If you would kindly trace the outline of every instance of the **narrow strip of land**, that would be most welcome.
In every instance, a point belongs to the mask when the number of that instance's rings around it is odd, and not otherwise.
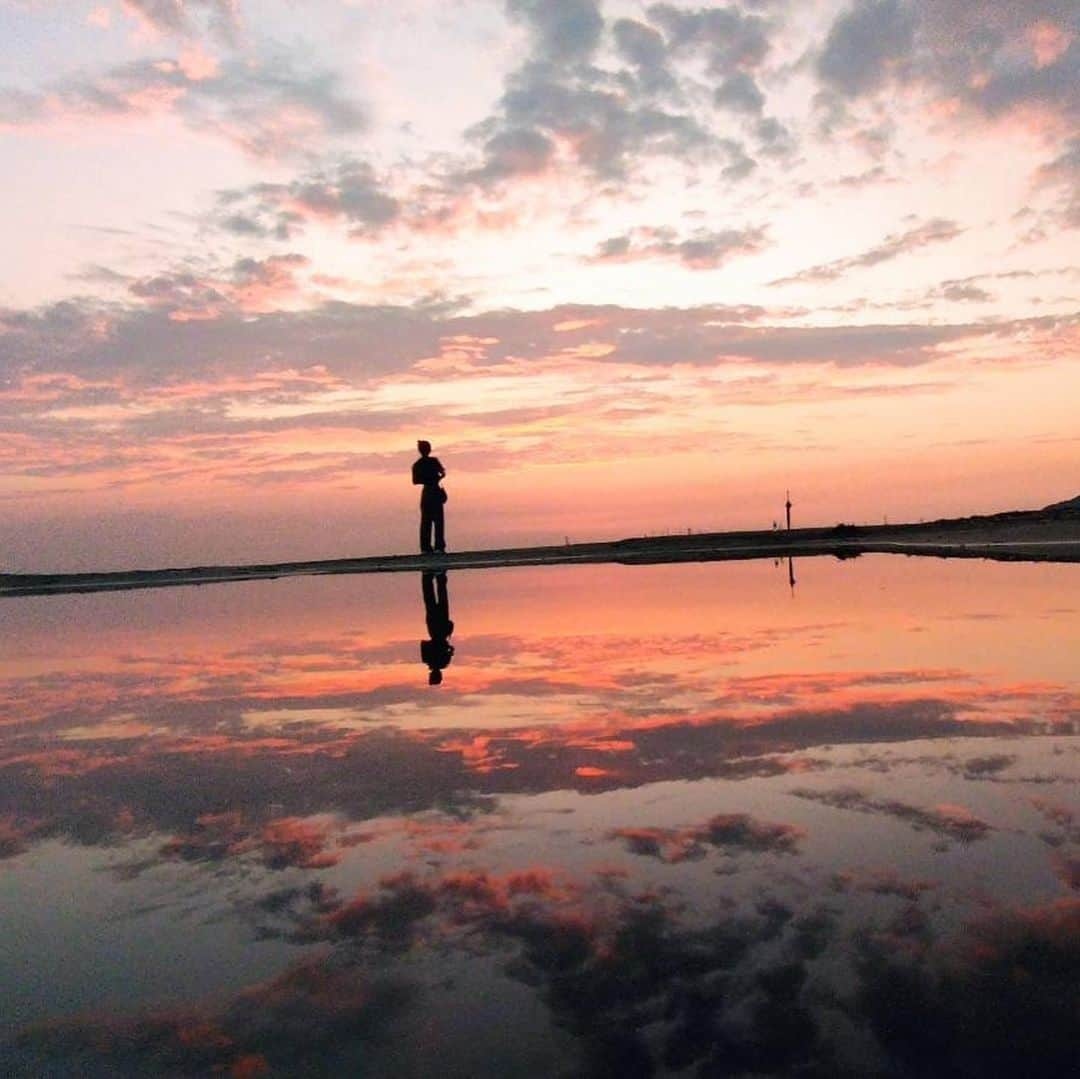
[[[0,574],[0,598],[98,592],[246,581],[313,575],[412,572],[591,563],[652,564],[695,561],[801,558],[829,555],[843,559],[874,553],[1037,562],[1080,562],[1080,514],[1072,510],[1056,513],[1046,510],[912,524],[761,531],[727,532],[628,539],[610,542],[471,551],[439,555],[395,555],[327,560],[67,574]]]

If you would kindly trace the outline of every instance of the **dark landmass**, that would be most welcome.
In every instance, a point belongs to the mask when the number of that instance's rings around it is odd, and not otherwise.
[[[556,564],[599,563],[648,564],[824,556],[846,559],[872,553],[1032,562],[1080,562],[1080,501],[1078,497],[1040,509],[906,524],[862,526],[841,523],[832,527],[779,530],[707,533],[637,538],[588,544],[486,550],[436,555],[402,555],[251,565],[193,567],[76,574],[0,574],[0,597],[109,591],[271,579],[290,576],[455,570]]]

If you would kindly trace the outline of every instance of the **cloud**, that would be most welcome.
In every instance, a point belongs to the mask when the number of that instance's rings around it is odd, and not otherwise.
[[[29,311],[0,310],[0,356],[15,379],[61,374],[91,381],[118,377],[134,389],[204,378],[221,378],[318,367],[336,377],[354,380],[405,371],[441,352],[443,342],[467,338],[479,342],[475,362],[484,367],[556,360],[588,346],[588,362],[663,367],[674,364],[710,365],[736,359],[769,363],[825,363],[843,367],[884,363],[904,366],[930,362],[941,345],[991,334],[1005,338],[1036,329],[1051,332],[1069,320],[1023,320],[1013,323],[902,324],[804,327],[767,324],[763,308],[710,306],[650,310],[609,306],[567,305],[535,312],[510,310],[462,314],[436,300],[415,305],[367,305],[333,301],[302,309],[280,309],[273,290],[254,281],[245,289],[245,260],[219,272],[172,271],[136,281],[129,306],[72,300]],[[301,265],[287,255],[251,262],[253,275],[269,275],[276,283],[277,299],[289,294]],[[556,325],[577,320],[588,324],[574,331],[556,331]],[[186,310],[208,317],[172,317]]]
[[[820,103],[829,106],[875,95],[894,83],[920,86],[942,102],[957,104],[987,119],[1023,110],[1038,111],[1045,117],[1070,124],[1080,118],[1080,11],[1068,0],[1012,0],[988,5],[978,0],[942,0],[931,5],[908,0],[858,0],[835,19],[816,57],[816,72],[826,92]]]
[[[952,240],[965,231],[954,221],[936,217],[901,233],[889,235],[879,244],[859,254],[811,267],[788,277],[775,280],[770,284],[781,285],[811,281],[828,281],[838,279],[853,269],[868,268],[931,245]]]
[[[927,294],[928,298],[943,299],[953,302],[992,302],[995,298],[994,294],[983,288],[973,283],[973,279],[959,279],[946,281],[939,286],[930,290]]]
[[[916,365],[931,362],[945,345],[978,338],[1021,339],[1036,333],[1047,339],[1067,333],[1074,320],[1049,318],[1013,322],[816,326],[791,326],[769,323],[765,309],[750,306],[644,309],[570,304],[539,311],[506,310],[464,314],[438,297],[415,305],[368,305],[333,301],[302,307],[304,262],[298,254],[239,261],[214,271],[184,267],[129,282],[127,302],[66,301],[33,310],[0,310],[0,359],[8,372],[8,385],[0,390],[0,409],[9,424],[33,422],[60,400],[96,404],[175,386],[201,387],[195,397],[225,401],[241,394],[264,395],[284,375],[301,400],[343,380],[355,383],[417,368],[449,350],[459,368],[489,372],[500,366],[520,370],[531,364],[624,364],[645,368],[747,361],[765,364]],[[713,245],[703,253],[672,240],[670,249],[684,258],[720,255]],[[152,422],[151,398],[143,398],[137,415]],[[184,403],[178,398],[157,402],[171,409]],[[70,420],[64,429],[69,440],[77,431]],[[458,342],[472,342],[464,352]]]
[[[158,32],[188,37],[192,37],[199,33],[201,21],[205,21],[211,33],[228,43],[234,42],[240,23],[240,0],[121,0],[125,9]]]
[[[496,131],[483,145],[484,164],[480,167],[463,173],[461,179],[484,187],[517,177],[529,177],[544,173],[554,162],[556,155],[556,144],[543,133],[532,128],[524,127]]]
[[[760,114],[764,108],[765,100],[764,95],[752,76],[742,70],[726,77],[716,89],[714,93],[714,102],[718,106],[745,113]]]
[[[662,35],[654,28],[636,20],[625,18],[616,20],[612,27],[612,33],[617,53],[634,68],[636,84],[642,92],[649,94],[677,91],[677,82],[667,67],[668,59],[667,43]]]
[[[1063,193],[1062,207],[1060,214],[1061,223],[1068,228],[1080,228],[1080,134],[1067,141],[1064,151],[1039,169],[1036,181],[1041,185],[1059,187]]]
[[[737,256],[757,253],[766,247],[766,230],[760,227],[714,231],[699,229],[681,240],[675,230],[667,228],[647,228],[643,227],[602,242],[590,260],[594,262],[614,261],[624,262],[655,258],[675,258],[689,269],[700,270],[715,269]]]
[[[670,45],[656,29],[634,19],[617,19],[611,27],[615,56],[630,67],[612,71],[598,66],[596,62],[606,27],[598,5],[589,0],[506,0],[509,15],[530,29],[529,56],[509,75],[495,111],[466,134],[483,149],[480,166],[460,169],[448,179],[449,186],[494,185],[518,174],[531,175],[558,157],[606,180],[630,178],[644,158],[664,155],[684,162],[707,159],[711,152],[727,153],[703,123],[688,111],[673,111],[652,100],[662,93],[678,99],[678,88],[667,66]]]
[[[389,182],[378,176],[371,164],[352,158],[345,158],[332,165],[308,172],[287,183],[262,182],[246,188],[229,189],[219,192],[213,220],[223,229],[236,235],[285,240],[292,238],[308,224],[319,221],[344,224],[353,238],[372,236],[401,219],[403,208],[401,202],[389,192]]]
[[[310,263],[305,256],[294,253],[270,256],[264,259],[242,258],[237,260],[224,277],[205,276],[189,271],[180,271],[132,280],[127,287],[131,295],[145,302],[149,308],[165,312],[172,321],[206,320],[216,318],[226,311],[253,312],[274,310],[284,301],[298,296],[302,290],[295,274]]]
[[[770,49],[770,23],[758,15],[745,15],[735,6],[704,7],[694,10],[681,9],[671,4],[659,3],[648,8],[649,19],[661,28],[667,36],[672,54],[691,53],[704,55],[709,73],[718,78],[726,77],[736,70],[756,69],[765,59]]]
[[[515,132],[520,140],[526,131],[561,143],[572,160],[587,170],[607,179],[626,178],[640,158],[657,155],[686,160],[703,159],[713,140],[707,128],[689,114],[672,112],[650,104],[638,105],[621,92],[597,86],[598,77],[589,70],[568,75],[559,68],[529,65],[512,76],[500,103],[500,113],[473,130],[484,137],[488,153],[501,147],[492,140],[502,133]],[[463,174],[466,180],[488,175],[493,166],[489,158],[480,169]]]
[[[908,58],[914,42],[915,14],[905,0],[859,0],[856,4],[838,17],[831,27],[816,62],[817,73],[824,84],[844,97],[852,98],[876,89],[887,81],[899,63]]]
[[[336,74],[301,68],[285,57],[275,57],[256,62],[232,60],[208,68],[190,69],[182,59],[146,59],[114,67],[100,75],[71,78],[34,93],[0,89],[0,126],[32,127],[81,122],[89,118],[122,120],[162,114],[174,114],[194,130],[221,136],[255,158],[289,156],[336,137],[356,134],[367,129],[367,112],[343,92]]]
[[[572,64],[588,59],[599,45],[604,24],[599,5],[595,0],[506,0],[506,9],[510,17],[527,25],[534,38],[534,52],[537,57],[553,63]]]

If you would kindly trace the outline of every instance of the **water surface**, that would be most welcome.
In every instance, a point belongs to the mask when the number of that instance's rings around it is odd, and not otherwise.
[[[448,579],[326,578],[4,602],[0,686],[0,1061],[9,1074],[431,1075],[1052,1074],[1071,1063],[1080,972],[1080,677],[1080,572],[1070,566],[867,559],[794,565],[746,564],[575,567],[454,573]]]

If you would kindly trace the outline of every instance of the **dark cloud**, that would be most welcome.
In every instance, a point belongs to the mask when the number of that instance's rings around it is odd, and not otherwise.
[[[704,157],[713,142],[710,132],[690,114],[668,111],[654,104],[635,102],[622,91],[607,88],[592,68],[569,73],[551,65],[529,64],[510,77],[497,115],[474,130],[490,148],[492,139],[505,132],[532,132],[562,141],[579,164],[602,177],[617,178],[627,177],[639,157],[660,155],[686,160]],[[480,172],[491,166],[486,161]]]
[[[889,235],[879,244],[859,254],[809,268],[791,276],[775,280],[770,284],[781,285],[810,281],[828,281],[838,279],[851,270],[871,267],[933,244],[950,241],[965,231],[954,221],[939,218],[935,218],[913,227],[902,233]]]
[[[963,103],[979,114],[994,118],[1019,109],[1038,110],[1073,124],[1080,115],[1080,9],[1068,0],[1007,0],[989,5],[979,0],[944,0],[930,5],[909,0],[859,0],[836,18],[816,59],[817,73],[827,92],[821,102],[829,107],[876,93],[894,82],[920,85],[947,101]]]
[[[644,92],[651,93],[675,90],[677,83],[667,67],[668,58],[667,43],[657,30],[639,21],[624,18],[616,21],[611,28],[617,53],[633,67],[637,83]]]
[[[766,232],[762,227],[716,231],[700,229],[682,239],[672,228],[640,228],[621,236],[610,238],[599,245],[591,261],[632,261],[655,258],[675,258],[689,269],[700,270],[715,269],[735,257],[757,253],[766,247]]]
[[[522,128],[498,131],[484,143],[484,166],[464,174],[464,179],[484,186],[517,177],[537,175],[547,170],[555,158],[555,145],[548,137],[535,129]]]
[[[1076,121],[1080,119],[1080,9],[1068,0],[1006,0],[989,6],[976,0],[947,0],[933,5],[915,5],[920,18],[918,76],[989,116],[1001,115],[1017,108],[1035,108]]]
[[[754,69],[764,61],[770,49],[770,26],[766,19],[756,15],[747,15],[734,6],[703,7],[692,11],[662,3],[648,7],[648,18],[665,32],[672,54],[688,53],[705,55],[708,72],[718,78],[724,78],[740,69]]]
[[[954,302],[989,302],[995,299],[994,294],[968,280],[953,280],[943,282],[939,287],[929,290],[928,297],[944,299]]]
[[[1080,228],[1080,134],[1067,141],[1064,151],[1039,169],[1038,180],[1041,184],[1056,186],[1064,192],[1060,217],[1062,224],[1069,228]]]
[[[288,183],[263,182],[247,188],[231,189],[219,193],[216,220],[223,228],[237,235],[289,239],[310,222],[321,220],[343,223],[352,237],[369,236],[397,221],[402,213],[401,203],[389,190],[389,183],[378,176],[370,164],[349,157],[331,166],[307,173]]]
[[[534,38],[534,50],[537,57],[552,63],[569,65],[589,59],[600,42],[604,24],[599,5],[595,0],[505,0],[507,12],[514,19],[527,25]]]
[[[712,307],[648,310],[570,304],[540,312],[505,311],[455,316],[436,305],[402,306],[329,302],[307,310],[272,310],[250,314],[229,304],[212,317],[177,321],[152,293],[170,294],[178,302],[185,291],[196,301],[216,300],[207,291],[221,292],[221,278],[182,274],[145,279],[139,289],[149,293],[136,308],[67,301],[33,311],[0,311],[0,354],[12,378],[64,373],[85,378],[120,378],[135,388],[222,376],[321,367],[337,378],[359,379],[408,369],[422,359],[439,354],[443,341],[464,336],[488,341],[477,363],[488,367],[514,359],[541,359],[584,344],[613,346],[595,362],[619,362],[649,366],[682,363],[709,364],[731,358],[781,363],[822,362],[846,366],[870,363],[915,364],[929,362],[940,344],[989,333],[1004,336],[1023,331],[1030,323],[810,327],[754,326],[766,313],[756,307]],[[584,324],[573,332],[554,328],[572,320]]]
[[[760,144],[760,152],[768,156],[780,158],[788,157],[795,153],[797,146],[797,140],[790,130],[778,120],[772,117],[767,117],[758,121],[754,128],[754,133]]]
[[[616,58],[627,66],[609,71],[596,63],[606,26],[597,5],[589,0],[562,0],[556,4],[532,0],[507,0],[508,13],[531,30],[530,52],[519,67],[508,76],[503,94],[493,114],[467,132],[483,148],[480,166],[457,169],[447,180],[450,190],[473,184],[493,185],[519,173],[531,174],[551,163],[553,143],[576,164],[601,177],[620,180],[632,175],[643,158],[666,155],[684,162],[729,157],[729,169],[746,168],[739,156],[690,112],[662,106],[657,100],[664,96],[681,108],[685,98],[671,63],[680,56],[707,55],[710,73],[721,80],[740,67],[757,65],[769,49],[765,20],[731,9],[684,12],[664,4],[648,9],[649,23],[627,18],[616,19],[610,28]]]
[[[299,67],[286,57],[272,57],[257,63],[229,59],[210,70],[192,74],[181,62],[170,59],[141,60],[113,68],[100,75],[71,78],[37,94],[0,89],[0,120],[15,126],[111,118],[120,119],[161,111],[172,111],[193,129],[217,135],[235,143],[252,156],[269,157],[293,154],[327,138],[358,133],[367,127],[366,111],[343,92],[337,75]]]
[[[32,421],[59,393],[74,403],[197,381],[203,406],[245,391],[218,388],[220,380],[235,386],[235,377],[293,372],[293,400],[302,399],[305,386],[295,373],[307,371],[307,391],[314,393],[337,380],[359,381],[409,369],[462,339],[477,341],[472,362],[478,368],[555,358],[589,345],[591,362],[660,366],[746,360],[768,363],[827,363],[843,367],[870,364],[914,365],[930,362],[944,344],[989,335],[1004,339],[1035,331],[1054,334],[1072,323],[1055,318],[987,323],[860,325],[826,327],[769,325],[763,308],[711,306],[649,310],[606,306],[565,305],[544,311],[496,311],[464,315],[439,298],[412,306],[328,302],[306,309],[286,309],[281,305],[298,285],[297,264],[280,255],[258,262],[258,274],[268,274],[276,284],[243,281],[245,260],[212,275],[182,269],[135,280],[128,304],[70,300],[34,310],[0,310],[0,355],[12,390],[32,379],[40,387],[35,395],[16,394],[0,404],[8,423]],[[719,258],[714,236],[699,250],[691,242],[660,239],[674,258]],[[260,395],[274,388],[265,382],[253,386]],[[617,257],[618,241],[600,254]],[[77,430],[67,421],[64,437],[74,438]]]
[[[758,114],[762,112],[765,102],[764,95],[751,75],[741,71],[726,77],[714,91],[714,101],[717,105],[739,112]]]
[[[838,17],[830,29],[817,61],[817,72],[823,83],[844,97],[852,98],[877,88],[887,81],[896,65],[908,58],[914,41],[915,16],[909,4],[901,0],[859,0],[856,4]]]

